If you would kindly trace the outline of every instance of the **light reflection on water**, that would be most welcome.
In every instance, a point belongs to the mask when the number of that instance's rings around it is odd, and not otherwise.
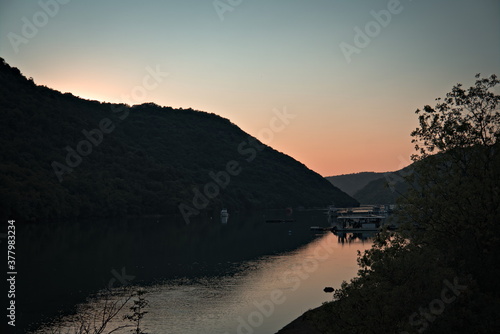
[[[330,233],[323,235],[297,250],[276,255],[264,256],[254,260],[235,263],[237,270],[227,275],[176,279],[172,279],[150,286],[144,287],[149,304],[148,312],[143,320],[145,331],[149,333],[253,333],[274,333],[306,311],[332,299],[332,294],[323,292],[324,287],[331,286],[337,289],[343,281],[355,276],[358,268],[356,263],[357,251],[370,248],[371,242],[349,237],[350,243]],[[114,325],[123,324],[120,316]]]

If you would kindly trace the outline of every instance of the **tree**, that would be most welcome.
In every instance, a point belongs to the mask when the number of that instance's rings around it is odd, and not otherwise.
[[[141,321],[148,312],[143,310],[148,306],[149,302],[144,298],[145,290],[139,289],[136,294],[137,294],[137,299],[133,300],[133,304],[130,308],[132,314],[124,316],[124,319],[127,319],[134,323],[134,329],[132,332],[136,334],[145,334],[141,328]]]
[[[500,114],[499,110],[500,96],[494,92],[499,82],[495,74],[486,79],[476,75],[475,85],[465,90],[461,84],[456,84],[443,100],[439,98],[435,107],[426,106],[417,112],[420,126],[411,133],[417,153],[413,155],[413,173],[406,178],[412,186],[409,192],[400,201],[399,220],[409,223],[400,233],[415,250],[426,249],[427,261],[436,264],[427,274],[427,280],[434,283],[447,278],[442,276],[442,268],[447,268],[448,274],[459,278],[468,288],[467,294],[462,295],[461,303],[455,305],[455,312],[446,315],[450,328],[465,321],[475,326],[475,332],[488,332],[500,325],[490,311],[500,306],[500,291],[496,283],[500,270],[499,256],[494,255],[500,246],[500,140]],[[376,257],[368,253],[365,260],[371,265],[385,256]],[[391,255],[390,246],[385,254]]]
[[[486,146],[492,146],[497,142],[500,136],[500,114],[498,108],[500,101],[500,96],[490,90],[500,83],[496,75],[492,75],[488,78],[480,78],[480,74],[476,74],[476,84],[467,90],[462,89],[462,85],[458,84],[447,94],[445,99],[437,98],[438,102],[434,108],[427,105],[422,110],[417,109],[416,113],[419,117],[420,128],[415,129],[411,134],[414,138],[415,148],[421,155],[413,154],[412,159],[416,161],[426,158],[432,153],[453,151],[455,149],[462,149],[479,145]]]
[[[417,152],[413,157],[412,173],[406,176],[410,189],[400,200],[396,219],[403,224],[397,233],[384,232],[378,235],[371,249],[359,256],[359,275],[334,293],[335,301],[326,305],[314,315],[325,333],[341,333],[422,332],[430,333],[453,332],[491,333],[500,331],[500,322],[496,314],[500,304],[500,290],[496,282],[500,274],[500,257],[495,255],[500,246],[500,119],[499,110],[500,96],[493,92],[499,82],[496,75],[481,79],[477,74],[475,85],[466,90],[458,83],[444,100],[438,99],[435,107],[426,106],[416,112],[419,117],[419,127],[411,133]],[[449,305],[442,302],[444,285],[452,282],[461,288]],[[442,307],[436,314],[431,312],[432,305]]]
[[[415,111],[419,116],[420,127],[412,132],[413,142],[418,153],[411,157],[415,162],[415,173],[409,179],[415,186],[401,203],[405,208],[402,213],[409,220],[420,227],[422,232],[413,234],[414,242],[430,244],[454,258],[454,263],[464,272],[474,272],[489,264],[484,263],[494,259],[490,256],[481,255],[494,253],[498,245],[500,206],[500,114],[499,110],[500,96],[492,92],[499,82],[495,74],[488,78],[481,78],[478,74],[475,85],[466,90],[458,83],[444,100],[438,99],[435,107],[425,106],[423,110]]]
[[[117,298],[108,290],[102,292],[95,298],[93,298],[89,304],[80,306],[79,312],[68,322],[63,319],[59,319],[56,324],[40,330],[40,333],[47,334],[107,334],[118,333],[123,329],[131,327],[133,325],[126,325],[112,326],[112,322],[123,310],[133,296],[127,289],[124,289],[125,298]]]

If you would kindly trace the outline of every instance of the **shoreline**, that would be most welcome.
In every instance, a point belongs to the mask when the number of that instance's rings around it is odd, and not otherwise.
[[[307,311],[297,318],[278,331],[276,334],[322,334],[314,325],[309,318],[309,316],[318,311],[322,306],[318,307]]]

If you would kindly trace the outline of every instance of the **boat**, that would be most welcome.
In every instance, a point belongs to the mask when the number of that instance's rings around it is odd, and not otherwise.
[[[220,217],[221,215],[221,223],[226,224],[228,221],[229,214],[227,209],[222,209],[221,212]]]
[[[333,211],[331,206],[328,211],[329,215],[329,221],[331,224],[331,232],[370,232],[379,231],[384,226],[386,219],[392,211],[389,206],[377,205],[366,205],[354,208],[335,208]]]
[[[348,215],[341,215],[336,218],[336,223],[333,225],[331,230],[334,232],[360,232],[379,231],[381,228],[386,217],[382,215],[368,214],[350,214]]]

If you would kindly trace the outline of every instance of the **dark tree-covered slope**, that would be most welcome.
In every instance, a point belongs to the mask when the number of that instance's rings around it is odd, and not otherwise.
[[[378,179],[384,176],[384,173],[370,172],[362,172],[358,173],[346,174],[340,175],[327,177],[325,178],[335,186],[352,196],[358,191],[364,187],[370,182],[374,180]]]
[[[382,177],[374,180],[370,182],[361,189],[356,192],[353,197],[361,203],[366,204],[395,204],[398,198],[408,190],[408,185],[403,176],[410,174],[410,168],[405,168],[398,171],[384,173]]]
[[[349,194],[361,204],[395,204],[398,198],[408,190],[408,186],[403,177],[409,173],[411,168],[406,167],[398,171],[382,173],[366,172],[327,177],[326,179],[339,188]]]
[[[51,219],[175,213],[183,209],[185,215],[191,216],[207,210],[220,210],[221,206],[238,209],[324,206],[333,203],[340,206],[358,205],[356,201],[296,160],[257,141],[228,120],[214,114],[188,109],[175,109],[150,103],[132,107],[86,100],[41,86],[25,78],[17,68],[13,68],[0,59],[0,211],[4,218],[45,221]]]

